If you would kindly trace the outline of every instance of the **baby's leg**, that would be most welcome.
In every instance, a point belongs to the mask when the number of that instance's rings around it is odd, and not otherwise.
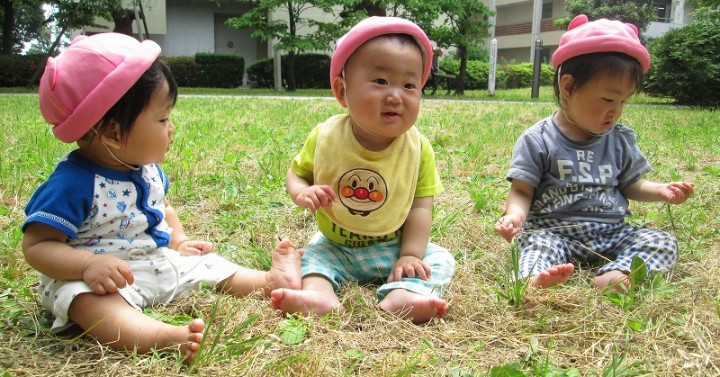
[[[409,319],[416,323],[424,323],[435,317],[443,317],[449,308],[448,303],[444,300],[434,296],[427,296],[423,295],[403,289],[394,289],[388,293],[380,303],[381,309],[405,319]]]
[[[333,311],[341,314],[344,310],[339,301],[330,282],[324,277],[317,275],[312,275],[302,278],[302,290],[294,289],[287,289],[283,288],[272,291],[271,296],[271,303],[274,308],[281,311],[282,313],[299,314],[306,316],[313,313],[320,316]]]
[[[612,290],[623,293],[628,291],[630,287],[630,282],[627,277],[627,273],[617,270],[612,270],[595,277],[592,282],[592,285],[600,289],[609,288]]]
[[[70,319],[95,338],[101,343],[118,350],[135,350],[139,353],[147,353],[153,349],[163,349],[175,346],[179,347],[182,356],[188,364],[192,362],[197,352],[205,330],[204,322],[200,319],[195,319],[186,326],[173,326],[154,319],[133,308],[118,294],[109,294],[100,296],[93,293],[85,293],[79,295],[73,300],[68,312]]]
[[[265,296],[269,296],[272,291],[279,288],[300,289],[302,284],[301,279],[300,260],[302,255],[302,251],[298,251],[295,245],[285,238],[277,244],[272,256],[272,264],[269,271],[261,271],[252,269],[242,268],[230,277],[219,283],[217,286],[221,291],[241,297],[243,297],[257,290],[262,289]]]
[[[539,288],[546,288],[565,283],[569,280],[569,278],[574,271],[574,264],[567,263],[548,268],[547,270],[543,271],[529,279],[530,285]]]

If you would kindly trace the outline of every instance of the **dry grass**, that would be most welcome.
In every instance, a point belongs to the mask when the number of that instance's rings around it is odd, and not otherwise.
[[[620,359],[615,375],[681,376],[720,376],[719,262],[714,253],[720,246],[717,230],[719,186],[716,174],[704,168],[720,168],[716,114],[685,109],[631,107],[626,110],[625,121],[639,132],[641,145],[656,169],[651,179],[666,180],[676,174],[698,183],[698,193],[689,203],[672,208],[672,219],[659,204],[633,204],[633,221],[671,230],[673,219],[682,252],[678,266],[657,291],[644,290],[632,309],[624,309],[608,300],[608,296],[587,286],[593,270],[582,269],[561,289],[527,291],[521,304],[513,306],[498,297],[499,283],[508,272],[508,244],[492,232],[492,222],[501,213],[507,184],[502,180],[514,141],[520,131],[551,111],[552,104],[504,104],[425,101],[420,127],[434,143],[446,191],[437,197],[433,241],[450,249],[458,261],[456,275],[447,297],[452,306],[446,317],[418,326],[379,311],[372,286],[348,286],[339,293],[347,311],[344,315],[304,320],[308,332],[300,344],[286,346],[276,332],[281,320],[262,296],[239,299],[201,292],[168,306],[153,309],[156,314],[202,316],[210,326],[206,337],[213,338],[221,328],[220,341],[226,346],[254,336],[263,336],[252,350],[223,360],[218,354],[192,372],[178,361],[174,352],[139,356],[105,347],[77,333],[54,336],[47,333],[49,315],[38,306],[33,287],[32,270],[23,262],[18,244],[1,243],[0,309],[4,315],[20,307],[22,318],[5,318],[0,335],[0,375],[17,376],[55,375],[160,376],[198,375],[289,376],[483,376],[494,367],[517,363],[528,376],[551,376],[539,369],[545,361],[553,370],[599,377]],[[288,236],[301,246],[315,231],[312,215],[296,209],[285,195],[281,180],[290,157],[297,150],[310,127],[339,109],[332,101],[182,98],[176,110],[177,142],[164,167],[174,180],[170,197],[191,234],[218,242],[218,252],[247,266],[267,268],[269,252],[279,236]],[[9,237],[24,218],[22,209],[36,183],[51,169],[60,152],[44,128],[32,136],[41,147],[2,160],[1,203],[9,212],[0,218],[2,235]],[[35,154],[47,155],[37,173],[32,163],[13,174],[8,164]],[[43,128],[31,100],[26,100],[28,127]],[[227,338],[230,332],[253,315],[260,315],[238,338]],[[7,151],[24,136],[4,136],[0,141]],[[0,117],[0,122],[6,130],[16,118]],[[689,118],[699,130],[685,130],[681,127]],[[210,314],[215,304],[220,315],[212,321]],[[11,99],[0,97],[2,106]]]

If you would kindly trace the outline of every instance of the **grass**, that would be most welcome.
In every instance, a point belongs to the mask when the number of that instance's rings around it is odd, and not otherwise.
[[[143,355],[114,351],[78,334],[49,335],[50,315],[39,307],[34,273],[22,258],[20,226],[24,220],[23,208],[32,192],[54,168],[57,159],[73,148],[54,139],[39,112],[35,95],[0,94],[0,237],[0,353],[0,376],[52,375],[167,376],[191,375],[298,376],[686,376],[720,376],[720,259],[715,256],[720,244],[717,226],[720,210],[720,123],[716,112],[674,107],[643,95],[626,108],[622,121],[637,130],[638,142],[655,169],[647,178],[660,181],[683,179],[697,182],[696,194],[688,203],[668,209],[658,203],[631,203],[631,222],[660,228],[676,234],[681,252],[676,268],[665,276],[644,279],[631,298],[605,294],[589,287],[590,270],[583,266],[563,288],[540,290],[508,285],[510,245],[492,232],[492,225],[502,212],[508,185],[504,178],[515,139],[526,128],[555,109],[547,87],[542,89],[540,99],[529,101],[529,89],[497,93],[497,102],[478,97],[456,101],[440,96],[423,101],[418,127],[433,142],[445,191],[436,198],[432,239],[451,250],[458,261],[456,276],[447,296],[452,306],[446,317],[419,327],[388,315],[377,309],[373,287],[350,285],[339,294],[347,311],[342,317],[329,316],[307,320],[282,318],[274,314],[267,299],[220,297],[205,291],[148,312],[172,323],[201,315],[209,325],[202,362],[190,368],[180,364],[172,351]],[[302,246],[315,231],[312,215],[295,207],[284,191],[284,175],[289,163],[313,125],[342,110],[327,93],[303,92],[297,98],[251,97],[252,92],[184,90],[172,116],[178,128],[172,148],[163,166],[173,180],[169,197],[191,235],[216,242],[219,253],[246,266],[268,269],[270,251],[279,237],[287,236]],[[325,99],[303,98],[318,93]]]

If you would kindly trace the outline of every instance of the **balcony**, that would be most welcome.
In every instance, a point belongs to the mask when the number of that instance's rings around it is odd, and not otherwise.
[[[532,22],[524,23],[509,25],[495,26],[495,37],[514,35],[531,34],[532,28]],[[541,21],[540,32],[547,32],[551,31],[562,30],[562,28],[555,27],[554,23],[554,19],[543,19]]]

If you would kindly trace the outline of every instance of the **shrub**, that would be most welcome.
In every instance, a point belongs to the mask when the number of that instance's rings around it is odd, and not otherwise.
[[[669,31],[661,37],[651,42],[650,47],[653,63],[645,81],[645,91],[652,95],[659,95],[673,97],[678,104],[685,105],[716,108],[720,106],[720,43],[720,23],[701,19],[695,21],[684,27]]]
[[[162,60],[166,62],[172,71],[176,79],[177,83],[180,87],[197,87],[197,65],[193,57],[163,57]]]
[[[330,56],[323,54],[300,54],[295,56],[295,65],[294,69],[296,89],[308,89],[312,88],[321,89],[330,89],[329,76]],[[274,88],[273,65],[275,60],[271,58],[259,60],[248,67],[248,82],[251,88]],[[281,66],[283,85],[285,88],[288,77],[287,55],[281,56]]]
[[[197,66],[197,85],[201,87],[209,87],[232,88],[238,87],[242,85],[242,81],[245,70],[244,63],[244,57],[237,55],[229,54],[195,53],[195,63]]]
[[[519,63],[517,64],[506,64],[498,65],[496,70],[495,85],[496,89],[525,88],[532,87],[533,63]],[[488,88],[489,62],[471,60],[467,62],[465,88],[467,90],[482,90]],[[440,70],[457,76],[459,72],[460,61],[453,59],[445,59],[440,61]],[[554,75],[554,71],[551,65],[546,64],[542,64],[540,72],[540,85],[551,85]],[[453,81],[451,85],[456,85]]]
[[[0,55],[0,87],[18,87],[27,86],[38,68],[46,59],[46,55],[35,54],[31,55]]]

